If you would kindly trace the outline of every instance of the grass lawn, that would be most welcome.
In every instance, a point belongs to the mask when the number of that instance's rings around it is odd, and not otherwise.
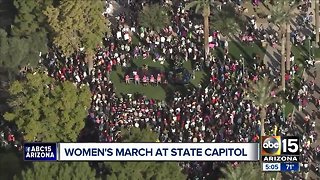
[[[293,77],[295,81],[294,82],[296,88],[299,89],[300,87],[300,81],[302,77],[303,79],[303,73],[306,65],[306,61],[305,60],[308,55],[308,52],[306,50],[306,45],[302,45],[304,46],[292,46],[292,48],[291,50],[295,57],[295,63],[299,66],[298,73]]]
[[[298,46],[292,46],[291,50],[295,57],[295,63],[297,63],[299,67],[299,70],[297,75],[293,77],[295,81],[294,80],[295,86],[298,90],[299,89],[301,85],[300,86],[300,81],[303,75],[303,72],[305,68],[306,63],[305,59],[309,56],[309,45],[308,40],[304,45]],[[285,105],[285,114],[288,115],[288,114],[293,112],[294,106],[295,105],[290,102],[286,102]],[[315,56],[317,56],[317,52],[318,53],[318,57],[320,57],[320,52],[318,52],[320,50],[314,50]],[[312,52],[312,50],[310,50],[311,54]]]
[[[320,48],[315,48],[314,46],[315,42],[310,42],[310,45],[307,39],[305,44],[304,42],[304,45],[296,47],[297,46],[292,46],[292,50],[293,54],[299,58],[302,64],[305,64],[305,57],[306,59],[309,55],[309,51],[311,55],[313,54],[316,60],[319,60],[320,58]],[[313,45],[312,49],[310,46]],[[308,48],[310,47],[310,49]]]
[[[174,90],[185,91],[187,86],[178,86],[168,85],[167,88],[160,86],[153,86],[149,85],[145,86],[141,85],[137,85],[132,82],[131,84],[125,84],[124,79],[125,73],[121,67],[117,67],[116,71],[111,72],[111,79],[115,86],[116,90],[116,94],[119,96],[122,94],[141,94],[153,99],[163,100],[167,97],[166,92],[166,90],[170,89],[170,91]],[[136,58],[133,62],[131,66],[131,67],[136,68],[142,67],[145,63],[146,64],[151,68],[157,68],[163,70],[164,70],[169,67],[168,63],[161,64],[158,62],[153,62],[149,57],[148,59]],[[203,72],[196,72],[196,78],[191,80],[191,85],[196,86],[204,81],[205,76],[205,72],[201,71]],[[183,66],[191,72],[192,70],[191,63],[190,61],[183,63]]]
[[[111,79],[115,86],[116,90],[116,94],[119,96],[122,94],[141,94],[147,96],[148,98],[152,98],[160,100],[165,100],[166,98],[170,98],[170,94],[174,91],[186,92],[188,86],[197,86],[200,84],[205,84],[208,82],[208,78],[206,72],[202,71],[197,71],[195,75],[195,79],[192,79],[189,85],[182,86],[180,85],[169,85],[165,87],[159,86],[153,86],[149,85],[145,86],[141,85],[136,85],[132,82],[131,84],[125,84],[124,79],[125,73],[121,67],[117,67],[117,69],[111,73]],[[229,43],[230,55],[234,58],[240,59],[240,54],[242,54],[246,61],[246,64],[251,64],[253,61],[253,57],[257,54],[262,60],[266,51],[257,44],[244,44],[233,41]],[[135,69],[141,67],[145,64],[150,68],[155,68],[165,70],[169,68],[169,65],[166,61],[163,65],[158,62],[154,62],[149,58],[145,59],[139,58],[134,59],[131,67]],[[191,72],[192,70],[192,66],[190,61],[186,61],[182,66]],[[221,57],[223,56],[223,52],[221,48],[217,48],[214,52],[217,56]],[[140,41],[136,36],[133,36],[133,40],[136,45]]]
[[[312,48],[311,52],[314,54],[315,60],[318,60],[319,62],[320,58],[320,48],[314,48],[316,47]]]
[[[318,48],[315,47],[316,46],[316,42],[314,41],[313,43],[312,41],[313,47],[310,51],[311,51],[311,52],[314,56],[316,60],[319,60],[320,58],[320,47]]]
[[[285,102],[285,106],[284,113],[287,118],[289,114],[293,112],[294,108],[294,105],[290,102]]]
[[[149,86],[151,85],[145,86],[141,85],[137,85],[132,82],[131,84],[125,84],[124,79],[124,73],[120,67],[118,67],[117,70],[112,72],[111,75],[111,79],[114,84],[116,93],[119,97],[122,94],[134,94],[136,93],[146,95],[147,97],[161,100],[165,99],[166,95],[165,91],[164,90],[161,86]]]
[[[308,51],[305,49],[308,47],[307,44],[302,45],[304,46],[294,46],[294,44],[291,48],[291,52],[294,54],[295,58],[295,64],[296,62],[299,67],[298,72],[293,78],[294,78],[294,85],[298,90],[300,87],[300,81],[302,77],[305,65],[305,59],[308,54]],[[284,112],[287,117],[288,115],[288,114],[292,113],[295,107],[295,105],[290,102],[285,102],[285,108]]]
[[[254,61],[254,57],[257,56],[259,60],[263,60],[265,53],[266,50],[260,44],[256,43],[251,43],[249,44],[235,41],[231,41],[230,43],[229,41],[229,53],[232,58],[236,59],[240,59],[242,57],[239,55],[242,55],[245,61],[245,65],[251,65]],[[223,52],[222,48],[218,48],[213,52],[219,57],[223,57]]]
[[[320,48],[315,48],[313,49],[314,53],[315,59],[318,60],[320,59]]]

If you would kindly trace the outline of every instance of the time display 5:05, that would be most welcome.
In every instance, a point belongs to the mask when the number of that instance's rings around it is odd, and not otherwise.
[[[281,170],[280,166],[281,167],[280,163],[263,163],[262,170],[265,171],[280,171]]]

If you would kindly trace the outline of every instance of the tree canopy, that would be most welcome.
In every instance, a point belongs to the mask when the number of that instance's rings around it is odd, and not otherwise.
[[[179,167],[178,163],[174,162],[106,162],[105,165],[109,173],[105,179],[111,180],[122,179],[134,180],[155,179],[166,179],[185,180],[186,176],[181,172],[181,168]],[[149,130],[149,128],[142,129],[136,128],[132,128],[128,130],[124,128],[121,132],[122,136],[122,142],[155,142],[158,138],[157,134]]]
[[[256,83],[252,81],[249,84],[249,88],[245,90],[247,92],[247,96],[246,99],[250,100],[257,106],[262,107],[260,108],[265,108],[269,105],[280,101],[280,98],[278,97],[274,97],[269,94],[273,91],[274,91],[276,96],[280,91],[280,89],[276,89],[274,83],[269,81],[270,80],[266,77],[262,79],[257,81]]]
[[[193,7],[195,7],[195,12],[197,13],[201,12],[202,14],[202,16],[209,16],[210,14],[210,6],[214,5],[213,4],[211,0],[196,0],[191,2],[186,5],[186,9],[188,10]]]
[[[160,4],[151,4],[153,5],[148,5],[142,8],[144,9],[139,13],[138,20],[140,25],[144,27],[149,28],[158,32],[163,28],[166,26],[168,26],[170,23],[170,14],[169,16],[168,11],[165,7],[158,5]]]
[[[61,48],[64,53],[68,56],[72,54],[76,49],[84,47],[87,52],[91,53],[96,46],[101,43],[103,36],[104,38],[105,33],[110,31],[108,26],[109,24],[107,19],[102,15],[103,9],[103,1],[79,1],[61,0],[57,6],[50,6],[43,12],[47,17],[50,28],[52,32],[53,41],[56,46]]]
[[[75,179],[80,180],[95,179],[95,175],[96,175],[95,171],[89,166],[88,162],[33,162],[33,167],[26,170],[22,171],[20,175],[14,177],[15,180],[21,179],[25,180],[50,179]]]
[[[266,120],[266,108],[271,104],[276,103],[280,101],[280,98],[277,96],[280,91],[280,89],[276,89],[274,83],[270,81],[267,77],[263,77],[265,78],[259,80],[256,82],[253,81],[249,82],[249,87],[245,90],[247,95],[244,99],[250,100],[257,106],[260,108],[261,131],[261,135],[264,136],[265,132],[264,123],[265,118]],[[274,96],[270,94],[273,92]]]
[[[87,109],[90,104],[90,92],[88,86],[76,87],[72,82],[60,82],[50,78],[44,73],[29,73],[23,81],[14,81],[9,89],[11,97],[9,104],[12,110],[11,112],[7,112],[4,116],[5,119],[9,121],[14,121],[20,129],[26,133],[25,138],[26,140],[33,141],[36,136],[41,141],[57,142],[61,141],[68,142],[75,142],[80,131],[85,125],[84,119],[87,113]]]
[[[272,10],[271,8],[271,21],[275,24],[281,27],[281,25],[282,25],[286,23],[290,23],[290,21],[294,16],[294,10],[297,6],[299,4],[295,3],[291,6],[290,7],[289,1],[285,0],[281,0],[276,3],[276,6],[273,6]]]
[[[47,52],[47,46],[46,44],[47,42],[46,34],[43,30],[36,34],[35,33],[27,38],[21,37],[14,36],[16,37],[10,37],[4,29],[0,29],[0,66],[3,68],[12,70],[17,71],[19,66],[32,65],[37,65],[39,60],[39,52]]]
[[[218,11],[216,11],[211,20],[211,25],[213,28],[214,29],[219,31],[224,35],[233,35],[239,32],[240,32],[244,25],[244,18],[241,14],[237,13],[235,9],[232,5],[228,4],[223,6],[222,5],[222,9]]]
[[[261,171],[261,167],[257,164],[253,163],[243,163],[236,167],[234,167],[230,164],[229,164],[224,168],[221,169],[221,170],[224,175],[224,179],[229,180],[244,180],[248,179],[252,180],[271,179],[271,178],[273,174],[268,173],[264,173]]]
[[[46,20],[46,16],[44,15],[42,11],[48,6],[52,4],[54,0],[31,0],[33,1],[27,0],[14,0],[13,3],[17,10],[17,14],[15,18],[13,26],[11,30],[12,31],[12,35],[17,36],[23,37],[27,37],[37,32],[42,31],[45,29]]]
[[[1,153],[0,154],[0,179],[4,179],[2,180],[8,179],[12,179],[15,174],[20,173],[22,167],[21,166],[21,162],[18,156],[18,155],[13,152],[3,152]]]
[[[46,16],[42,12],[48,4],[52,4],[53,0],[35,0],[31,1],[27,0],[14,0],[11,2],[15,9],[10,11],[15,13],[14,22],[7,31],[0,29],[0,67],[4,69],[10,74],[17,72],[19,66],[23,67],[23,66],[27,65],[34,66],[38,64],[39,58],[39,52],[46,53],[48,48],[47,47],[48,42],[47,35]]]
[[[159,139],[158,138],[157,134],[150,130],[150,128],[138,129],[140,128],[131,128],[129,129],[123,129],[121,132],[122,138],[122,142],[155,142]]]

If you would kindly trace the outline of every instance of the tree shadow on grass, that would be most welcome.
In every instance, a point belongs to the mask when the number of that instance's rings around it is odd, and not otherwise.
[[[172,84],[168,84],[166,85],[161,85],[161,86],[164,90],[166,94],[166,96],[165,101],[167,102],[171,102],[173,100],[174,96],[175,93],[178,92],[180,93],[182,97],[186,97],[184,96],[188,95],[189,91],[191,85],[187,84],[186,85]]]
[[[251,68],[253,63],[258,63],[253,61],[255,60],[253,58],[258,54],[254,53],[250,54],[252,55],[248,54],[248,53],[244,48],[242,44],[241,45],[240,40],[237,36],[236,38],[238,40],[234,40],[234,43],[239,50],[240,50],[242,54],[246,64],[247,64],[247,67]],[[237,56],[235,55],[233,54],[233,56]]]
[[[122,74],[121,73],[117,73],[117,75],[119,79],[119,83],[124,83],[124,78]]]
[[[137,69],[138,67],[136,63],[135,64],[135,60],[131,60],[129,66],[128,65],[127,69]]]
[[[201,80],[201,83],[200,83],[202,87],[204,87],[208,86],[208,85],[210,82],[210,77],[208,73],[205,73]]]
[[[193,85],[190,81],[188,84],[178,84],[174,83],[162,84],[161,86],[164,90],[166,94],[165,102],[171,102],[174,97],[175,92],[179,92],[183,98],[184,97],[188,95],[189,95],[191,89],[195,87]],[[172,70],[168,67],[165,67],[165,72],[167,73]],[[168,75],[166,78],[168,79]]]
[[[304,116],[303,118],[300,113],[295,113],[294,118],[296,122],[296,125],[300,128],[297,128],[297,129],[299,133],[297,134],[301,134],[303,129],[304,120]]]
[[[309,54],[309,50],[307,49],[306,45],[299,45],[298,48],[303,51],[301,52],[304,54]],[[311,54],[311,50],[310,48],[310,52]],[[311,43],[310,46],[312,45]]]
[[[80,132],[77,139],[77,142],[99,142],[99,132],[97,128],[96,129],[96,124],[94,123],[94,119],[93,119],[88,116],[84,121],[85,121],[85,125],[84,127]]]
[[[220,48],[216,48],[215,55],[221,59],[223,59],[224,55],[223,50]]]
[[[160,84],[160,85],[165,92],[166,95],[165,100],[166,102],[170,101],[173,97],[174,93],[174,89],[168,84]],[[167,74],[170,70],[170,63],[168,61],[169,65],[169,66],[165,66],[164,69],[166,70],[164,70],[166,74],[166,79],[168,78],[167,75]]]

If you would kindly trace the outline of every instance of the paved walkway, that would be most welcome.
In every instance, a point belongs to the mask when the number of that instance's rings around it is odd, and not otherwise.
[[[278,47],[274,48],[268,45],[266,49],[266,52],[265,56],[263,60],[267,66],[271,68],[271,69],[275,75],[280,75],[280,70],[281,56],[280,52],[281,46],[276,46]],[[271,7],[269,4],[264,5],[260,5],[256,10],[253,9],[251,3],[247,2],[243,4],[246,9],[247,7],[246,15],[249,16],[253,15],[258,16],[258,14],[263,12],[268,14],[270,12],[268,8]],[[315,105],[313,103],[309,103],[307,107],[306,106],[306,111],[297,112],[295,115],[296,119],[296,121],[303,121],[303,116],[304,118],[306,114],[310,113],[315,109]],[[319,91],[315,93],[314,96],[315,97],[319,98],[320,96],[319,92],[320,92],[320,62],[316,64],[316,68],[318,76],[315,78],[317,87],[319,87]],[[114,10],[113,17],[119,14],[120,13],[126,12],[124,8],[117,3],[116,1],[112,0],[112,4],[114,8]],[[307,179],[314,180],[319,179],[315,173],[314,170],[315,165],[314,161],[311,165],[311,170],[309,174]],[[264,27],[268,27],[268,23],[266,19],[259,19],[258,17],[257,22],[257,26],[263,25]],[[314,78],[310,74],[306,73],[305,79],[308,81],[312,80]],[[320,136],[320,126],[319,119],[316,119],[318,125],[317,130],[317,132]],[[312,143],[312,147],[314,147],[320,144],[320,139],[313,144]],[[295,30],[296,24],[293,22],[296,20],[292,21],[291,28]],[[314,9],[314,0],[313,1],[312,8],[309,10],[313,11]],[[283,175],[282,179],[288,180],[288,176],[284,177]],[[272,24],[273,28],[278,28],[273,25]],[[298,10],[294,13],[298,14]],[[315,70],[311,70],[312,73]]]
[[[279,49],[276,49],[269,46],[268,48],[267,46],[267,52],[264,58],[264,62],[270,67],[275,70],[280,70],[281,56]],[[316,87],[320,87],[320,63],[317,63],[315,68],[311,69],[309,73],[307,70],[304,75],[304,79],[308,82],[315,79]],[[305,116],[308,115],[312,116],[311,115],[312,110],[317,110],[313,102],[309,102],[305,110],[303,111],[297,111],[295,115],[295,119],[297,123],[298,124],[302,124]],[[311,159],[310,169],[309,173],[305,174],[305,179],[311,180],[315,180],[319,179],[319,178],[315,171],[316,163],[314,159]],[[313,120],[316,121],[317,127],[317,133],[320,134],[319,120],[316,116]],[[315,92],[312,97],[319,98],[320,96],[319,91],[315,91]],[[316,142],[312,144],[312,147],[315,147],[320,144],[319,140],[316,141]],[[315,69],[318,73],[316,74],[319,76],[315,77],[310,73],[313,73]],[[292,23],[290,28],[295,29],[296,25]],[[313,7],[309,10],[313,11],[314,9],[314,0],[312,6]],[[310,33],[310,31],[308,32],[305,33]]]
[[[280,54],[281,46],[274,48],[268,45],[266,49],[266,53],[263,60],[266,65],[271,68],[275,75],[280,74],[281,52]],[[308,82],[315,79],[316,87],[318,90],[312,96],[316,98],[320,98],[320,61],[316,63],[316,67],[310,70],[310,72],[307,71],[304,76],[304,79]],[[301,124],[303,122],[303,118],[309,113],[311,117],[312,110],[317,110],[313,102],[309,102],[309,103],[304,111],[299,111],[295,113],[295,119],[297,122],[297,124]],[[306,174],[305,179],[312,180],[316,180],[320,179],[317,175],[315,171],[316,162],[313,158],[311,161],[311,168],[310,173]],[[260,11],[264,11],[269,14],[269,10],[264,6],[260,7],[257,12],[253,11],[253,7],[247,4],[245,6],[248,10],[248,15],[251,16],[252,14],[256,15]],[[313,121],[316,121],[316,131],[320,136],[320,120],[316,117]],[[257,22],[258,28],[262,24],[265,28],[269,25],[263,20],[258,20]],[[315,2],[316,1],[312,0],[312,6],[309,11],[314,12]],[[318,140],[312,144],[312,147],[315,147],[320,144],[320,140]],[[296,28],[295,18],[291,24],[291,28],[294,29]],[[310,35],[311,31],[306,29],[305,34]],[[317,72],[317,77],[313,77],[314,70],[318,71]],[[283,176],[282,179],[288,180],[290,178],[287,176]],[[298,15],[298,9],[295,13]],[[291,173],[287,175],[292,175]]]
[[[309,70],[306,74],[306,78],[305,78],[307,82],[312,81],[310,80],[315,80],[315,89],[316,89],[313,95],[313,97],[318,98],[320,98],[320,74],[319,76],[320,70],[320,62],[317,62],[315,68],[312,68],[309,73]],[[319,116],[317,117],[312,117],[311,114],[312,111],[315,110],[319,113],[318,114],[320,113],[316,108],[313,102],[309,102],[305,110],[306,111],[300,111],[296,113],[296,121],[303,121],[303,117],[307,116],[305,115],[310,115],[311,118],[314,118],[310,120],[317,122],[316,123],[316,130],[317,134],[320,134],[320,127]],[[313,180],[320,179],[318,175],[316,174],[315,169],[316,163],[315,159],[311,159],[311,169],[307,176],[308,176],[308,179]],[[312,145],[313,148],[320,144],[320,140],[316,140]],[[316,69],[317,73],[317,75],[315,78],[313,73]]]

